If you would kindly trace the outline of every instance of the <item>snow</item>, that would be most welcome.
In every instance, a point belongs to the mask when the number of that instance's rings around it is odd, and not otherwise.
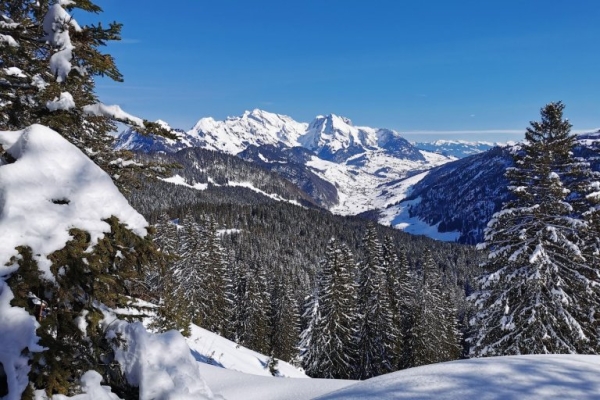
[[[547,399],[600,399],[600,381],[598,377],[600,370],[600,356],[582,355],[533,355],[524,356],[494,357],[456,361],[414,368],[385,375],[367,380],[317,398],[323,400],[342,399],[346,400],[359,399],[420,399],[475,400],[498,399],[508,400]]]
[[[49,44],[58,50],[50,57],[50,69],[53,75],[55,75],[58,82],[64,82],[72,68],[71,61],[74,48],[71,42],[68,29],[66,29],[66,25],[71,25],[77,31],[81,31],[81,27],[77,23],[61,6],[62,2],[58,2],[50,7],[43,21],[43,29],[46,34],[46,39]]]
[[[198,361],[211,364],[229,370],[236,371],[254,376],[259,375],[274,379],[266,366],[269,357],[244,347],[214,333],[192,324],[190,337],[186,338],[187,344]],[[288,363],[283,361],[278,361],[278,369],[281,377],[298,378],[307,378],[307,376],[299,369]]]
[[[75,104],[74,100],[72,96],[69,92],[62,92],[59,98],[54,98],[53,101],[48,101],[46,104],[47,109],[52,112],[59,110],[67,110],[75,108]]]
[[[6,75],[11,76],[15,76],[21,78],[25,78],[27,77],[20,68],[16,67],[10,67],[8,68],[4,68],[3,70]]]
[[[159,178],[162,180],[174,184],[183,186],[202,191],[207,189],[209,183],[215,186],[238,187],[242,187],[251,190],[264,196],[272,199],[278,201],[284,201],[293,204],[297,206],[301,206],[297,201],[293,200],[286,199],[276,194],[268,193],[262,190],[257,188],[250,182],[239,182],[229,181],[224,185],[220,185],[216,184],[212,178],[208,178],[208,183],[195,183],[192,185],[187,183],[184,177],[177,174],[173,176],[168,178]]]
[[[120,106],[116,105],[107,105],[100,103],[89,105],[83,107],[83,112],[88,115],[97,116],[103,116],[109,118],[115,119],[128,122],[143,128],[144,126],[143,119],[134,116],[122,110]]]
[[[346,380],[281,378],[257,376],[224,369],[206,364],[200,364],[200,370],[204,379],[213,392],[222,396],[228,400],[306,400],[352,385],[356,381]]]
[[[15,41],[13,37],[9,35],[0,34],[0,44],[5,44],[11,47],[19,47],[19,44]]]
[[[206,190],[208,187],[208,183],[196,183],[192,185],[188,184],[185,180],[185,178],[177,174],[173,176],[168,178],[158,178],[166,182],[187,187],[198,190]]]
[[[12,256],[17,256],[16,246],[29,246],[45,278],[53,280],[47,255],[64,247],[70,238],[69,229],[76,228],[86,231],[90,234],[92,246],[110,230],[110,225],[102,220],[115,216],[139,236],[146,236],[147,221],[133,209],[114,185],[109,176],[75,147],[55,131],[40,125],[33,125],[22,131],[10,131],[0,132],[0,145],[16,160],[13,164],[0,161],[0,230],[3,234],[0,243],[0,278],[14,270],[5,266]]]
[[[9,394],[2,399],[7,400],[18,400],[29,382],[28,374],[30,370],[28,352],[39,352],[44,349],[37,344],[39,339],[35,332],[38,326],[37,322],[28,312],[21,308],[11,306],[10,302],[14,297],[13,293],[1,277],[0,279],[0,363],[3,365],[7,378]]]
[[[161,400],[210,399],[214,397],[201,376],[198,364],[190,352],[185,340],[181,334],[174,330],[159,334],[153,334],[148,332],[141,322],[129,323],[118,320],[110,322],[108,318],[105,322],[109,330],[119,334],[126,344],[115,349],[115,358],[119,363],[128,382],[140,389],[139,400],[163,399]]]
[[[62,395],[53,395],[51,399],[54,400],[65,400],[69,399],[74,400],[119,400],[120,398],[111,391],[110,387],[101,385],[102,377],[97,371],[90,370],[83,375],[80,380],[81,387],[83,394],[72,396],[74,397],[69,397]],[[35,400],[48,400],[44,390],[37,390],[35,393]]]

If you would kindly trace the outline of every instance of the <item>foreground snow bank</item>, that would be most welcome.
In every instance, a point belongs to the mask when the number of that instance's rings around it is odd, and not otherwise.
[[[0,276],[6,275],[15,270],[4,266],[12,256],[17,255],[16,246],[29,246],[46,278],[53,280],[47,255],[64,247],[70,238],[69,229],[76,228],[84,230],[91,234],[92,246],[110,230],[110,226],[102,220],[115,216],[135,233],[145,237],[147,224],[143,217],[133,209],[114,185],[110,177],[79,150],[56,132],[42,125],[33,125],[22,131],[10,132],[0,132],[0,144],[9,156],[0,161]]]
[[[373,378],[318,398],[322,400],[381,399],[445,399],[468,400],[501,399],[505,400],[544,399],[600,399],[600,356],[572,355],[533,355],[523,356],[494,357],[450,362],[414,368]]]
[[[119,320],[109,320],[105,321],[108,329],[107,337],[112,338],[118,337],[125,342],[115,349],[115,358],[119,363],[128,382],[132,385],[139,387],[139,400],[198,400],[215,398],[201,376],[198,363],[193,357],[183,336],[178,331],[170,331],[160,334],[154,334],[147,331],[141,322],[129,323]]]
[[[200,368],[203,378],[214,393],[218,394],[229,400],[307,400],[354,384],[356,381],[349,380],[284,378],[253,375],[225,369],[205,364],[200,364]]]

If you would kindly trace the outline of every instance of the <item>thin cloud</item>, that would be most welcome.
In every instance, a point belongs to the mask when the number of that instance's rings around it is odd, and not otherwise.
[[[521,135],[526,131],[523,129],[517,130],[513,130],[505,129],[507,130],[498,129],[496,130],[431,130],[409,131],[401,131],[405,135],[479,135],[500,134]]]

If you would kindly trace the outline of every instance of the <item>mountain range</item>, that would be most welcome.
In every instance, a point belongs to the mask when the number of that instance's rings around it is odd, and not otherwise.
[[[389,205],[399,200],[386,189],[386,185],[452,160],[456,158],[427,151],[419,150],[397,132],[389,129],[354,126],[350,119],[332,114],[324,116],[318,116],[310,123],[297,122],[290,117],[259,110],[245,111],[241,116],[218,121],[212,118],[201,118],[190,131],[173,130],[178,140],[140,135],[134,128],[120,133],[116,148],[149,153],[173,153],[186,148],[195,147],[232,154],[279,174],[306,192],[320,206],[338,214],[353,215]]]
[[[335,115],[318,116],[310,123],[297,122],[290,117],[255,109],[221,121],[210,118],[201,118],[190,131],[172,130],[178,139],[174,140],[140,134],[133,129],[126,130],[119,135],[116,148],[148,153],[174,153],[192,148],[200,148],[234,155],[263,169],[276,173],[300,189],[300,193],[291,196],[306,204],[311,203],[340,215],[360,215],[414,234],[422,234],[441,240],[473,244],[482,241],[485,226],[493,213],[499,210],[508,195],[504,174],[506,167],[512,164],[511,146],[494,143],[443,140],[411,143],[395,130],[356,126],[348,118]],[[577,153],[592,160],[600,141],[600,132],[579,136]],[[177,183],[192,186],[198,178],[191,179],[194,174],[182,173]],[[260,180],[255,178],[251,185],[260,185]]]

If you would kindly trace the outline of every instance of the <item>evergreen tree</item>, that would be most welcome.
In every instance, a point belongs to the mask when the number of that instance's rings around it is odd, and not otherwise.
[[[224,254],[217,231],[217,226],[214,218],[209,217],[206,221],[206,225],[204,230],[203,247],[206,253],[201,260],[201,270],[203,274],[202,282],[203,286],[202,290],[203,300],[201,304],[203,327],[224,336],[227,329],[227,322],[230,317],[230,304],[227,299],[228,295],[229,280],[225,263]]]
[[[276,357],[285,361],[291,362],[297,355],[297,348],[299,336],[299,316],[297,303],[288,277],[282,274],[276,278],[277,281],[272,296],[272,320],[271,325],[272,329],[271,336],[271,340],[272,354]]]
[[[590,227],[577,210],[569,202],[569,191],[581,170],[572,153],[574,138],[570,133],[571,124],[563,118],[564,105],[560,102],[547,104],[541,111],[541,122],[532,122],[526,133],[526,140],[515,157],[515,166],[506,172],[513,198],[491,219],[485,234],[485,241],[481,247],[490,251],[485,267],[490,272],[479,280],[481,290],[470,296],[478,311],[472,319],[474,334],[470,339],[472,356],[487,356],[517,354],[574,353],[598,354],[598,310],[600,305],[598,272],[592,260],[588,260],[582,248],[586,243],[585,233]]]
[[[426,249],[422,261],[422,279],[415,307],[415,314],[410,333],[410,349],[411,355],[410,366],[413,367],[457,359],[460,354],[459,338],[456,326],[456,316],[454,307],[443,302],[449,301],[450,297],[442,293],[442,281],[439,271],[430,251]]]
[[[303,333],[301,345],[302,353],[302,364],[309,376],[314,377],[338,379],[347,379],[352,377],[354,373],[355,351],[354,340],[356,319],[355,312],[355,287],[352,277],[349,272],[353,267],[354,261],[349,249],[344,245],[338,244],[332,238],[328,245],[326,257],[322,264],[322,270],[318,283],[318,288],[308,310],[311,318],[308,326]]]
[[[238,335],[240,344],[252,349],[263,354],[269,354],[270,347],[269,338],[270,329],[268,312],[270,299],[267,290],[267,281],[264,269],[258,264],[254,264],[247,269],[246,273],[241,282],[243,286],[240,294],[239,305],[239,331]]]
[[[410,344],[409,335],[412,324],[412,319],[414,315],[414,304],[415,298],[414,281],[410,272],[407,258],[405,252],[396,253],[391,237],[387,236],[383,246],[383,256],[387,282],[390,310],[392,319],[392,323],[390,329],[394,338],[391,354],[391,358],[392,370],[408,368],[410,357]]]
[[[359,316],[357,338],[358,355],[357,374],[358,379],[366,379],[392,371],[393,353],[396,338],[400,335],[393,323],[392,307],[389,297],[390,291],[387,284],[382,246],[377,236],[377,232],[374,225],[370,224],[367,229],[363,242],[365,253],[365,260],[360,269],[357,304]]]
[[[0,28],[2,55],[0,68],[0,130],[19,130],[36,123],[45,125],[60,133],[112,176],[117,184],[132,177],[130,171],[139,164],[124,162],[133,156],[127,152],[115,153],[112,148],[114,138],[109,134],[117,128],[113,121],[134,125],[143,133],[153,133],[173,138],[175,137],[157,124],[142,120],[124,113],[116,106],[108,107],[100,103],[94,91],[96,77],[107,77],[118,82],[124,81],[112,56],[100,51],[108,42],[120,40],[121,24],[113,22],[106,27],[101,24],[80,26],[70,13],[76,10],[99,13],[103,10],[91,0],[64,2],[45,0],[12,0],[0,2],[0,14],[3,18]]]

